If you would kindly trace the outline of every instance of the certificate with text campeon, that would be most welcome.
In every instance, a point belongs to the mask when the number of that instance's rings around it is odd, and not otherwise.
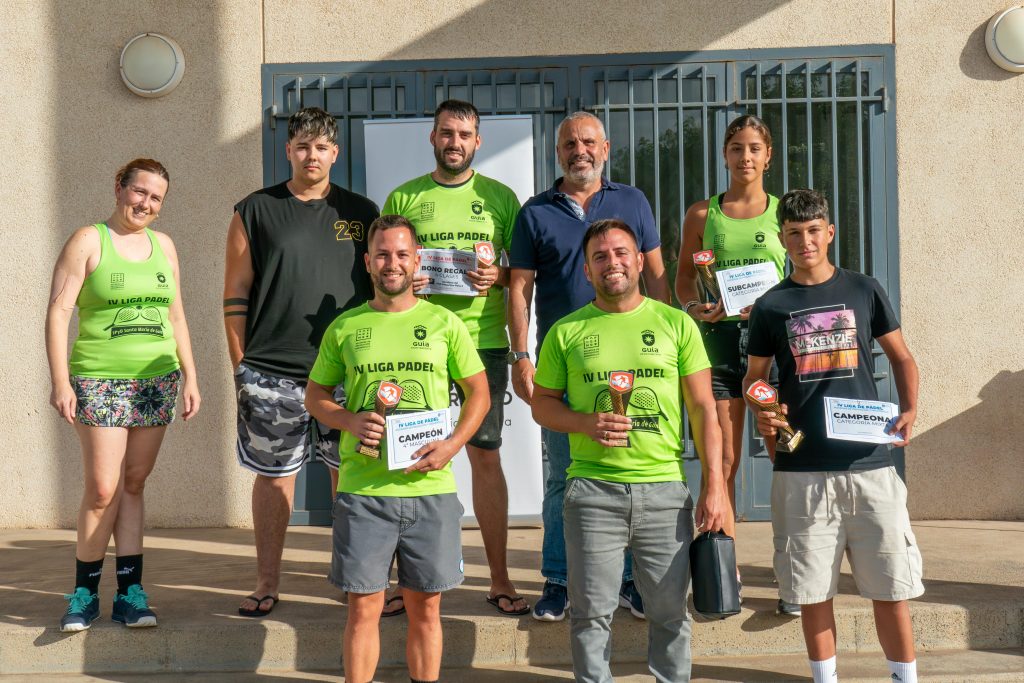
[[[417,450],[428,443],[448,438],[452,430],[451,414],[448,408],[399,414],[392,414],[386,418],[388,470],[404,469],[414,464],[416,460],[413,456]]]

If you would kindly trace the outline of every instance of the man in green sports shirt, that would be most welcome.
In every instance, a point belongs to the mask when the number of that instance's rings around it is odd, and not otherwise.
[[[436,108],[430,139],[437,164],[433,172],[410,180],[392,191],[384,203],[384,214],[401,214],[415,225],[418,239],[423,248],[453,249],[472,252],[480,242],[490,242],[496,262],[480,265],[467,276],[480,296],[430,295],[430,301],[455,313],[467,326],[486,370],[492,407],[467,445],[472,472],[474,512],[479,523],[492,580],[486,600],[502,614],[513,616],[529,613],[529,604],[517,595],[507,571],[508,492],[500,461],[505,402],[508,385],[508,338],[506,328],[504,289],[508,283],[508,269],[497,264],[497,258],[509,249],[514,222],[520,206],[512,189],[471,169],[473,159],[480,146],[479,113],[472,103],[447,99]],[[393,614],[401,609],[397,597],[389,599],[384,615]],[[426,274],[414,281],[414,292],[428,283]]]
[[[409,621],[406,652],[411,680],[426,683],[438,680],[442,653],[440,594],[463,582],[460,520],[463,510],[458,500],[450,462],[477,428],[488,409],[488,394],[483,369],[464,324],[452,312],[415,297],[410,285],[420,262],[412,225],[401,216],[385,215],[372,222],[368,233],[366,263],[375,289],[374,299],[339,316],[326,330],[307,385],[305,404],[311,415],[332,428],[342,430],[338,492],[333,511],[333,553],[329,581],[348,593],[349,604],[343,644],[344,677],[351,683],[372,681],[380,651],[379,625],[392,557],[397,555],[399,584],[403,588]],[[417,462],[404,470],[389,470],[384,418],[375,411],[378,387],[387,382],[395,385],[395,413],[449,409],[449,380],[454,380],[467,395],[458,424],[449,437],[429,442],[416,452]],[[332,391],[344,382],[346,406],[336,405]],[[360,443],[381,448],[377,458],[358,452]]]
[[[631,229],[623,222],[611,219],[594,222],[584,235],[585,273],[596,293],[595,301],[559,320],[544,339],[538,362],[532,407],[534,420],[549,429],[569,434],[571,458],[564,507],[573,666],[577,681],[610,681],[610,624],[617,605],[624,549],[629,546],[635,559],[634,579],[644,601],[649,628],[649,668],[660,682],[690,680],[690,624],[685,607],[689,579],[688,552],[693,533],[693,502],[685,483],[681,454],[683,403],[689,413],[695,444],[702,460],[703,487],[695,514],[698,531],[718,530],[729,508],[721,466],[721,438],[710,381],[710,366],[696,325],[684,312],[641,295],[638,282],[644,262]]]

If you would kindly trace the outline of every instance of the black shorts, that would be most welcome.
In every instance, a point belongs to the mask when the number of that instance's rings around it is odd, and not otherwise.
[[[718,401],[743,397],[742,381],[747,371],[747,349],[749,338],[749,330],[746,321],[721,321],[717,323],[701,323],[700,327],[705,348],[711,364],[713,396]],[[778,386],[778,370],[773,360],[768,381],[774,386]]]
[[[509,379],[509,368],[507,362],[508,347],[494,349],[478,349],[479,356],[484,366],[490,394],[491,404],[489,409],[476,433],[468,440],[468,444],[484,450],[498,450],[502,443],[502,433],[504,425],[504,407],[506,400],[512,398],[507,395]],[[453,384],[460,406],[465,400],[464,393],[458,383]]]

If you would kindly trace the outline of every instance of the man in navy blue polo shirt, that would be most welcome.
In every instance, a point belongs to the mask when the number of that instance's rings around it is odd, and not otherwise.
[[[508,353],[514,390],[527,404],[532,401],[535,368],[527,351],[530,308],[536,284],[537,349],[554,322],[592,301],[596,293],[584,274],[582,238],[591,223],[604,219],[619,219],[634,231],[645,262],[643,276],[647,296],[671,304],[660,244],[660,236],[646,195],[636,188],[604,179],[603,171],[610,149],[602,121],[590,113],[579,111],[568,116],[560,123],[557,134],[557,156],[564,175],[548,190],[533,197],[520,209],[514,229],[510,259],[511,274],[508,296],[508,318],[512,351]],[[567,435],[542,429],[543,450],[548,464],[543,504],[544,538],[542,552],[542,573],[546,580],[542,597],[534,606],[533,617],[542,621],[560,621],[565,617],[567,572],[562,515],[562,504],[570,455]],[[626,563],[619,605],[629,608],[636,617],[643,618],[642,600],[633,583],[630,561]]]

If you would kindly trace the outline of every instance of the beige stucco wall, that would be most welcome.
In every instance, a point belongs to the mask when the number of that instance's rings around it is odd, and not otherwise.
[[[0,5],[1,127],[6,154],[0,157],[0,203],[6,250],[0,274],[8,296],[0,300],[0,438],[6,449],[8,493],[0,498],[0,527],[73,525],[80,491],[81,467],[75,434],[47,406],[49,389],[42,333],[50,267],[64,239],[77,226],[107,217],[112,203],[112,172],[130,157],[147,154],[167,163],[173,182],[159,226],[176,240],[184,272],[184,295],[201,377],[205,407],[193,422],[173,425],[147,491],[148,521],[153,526],[247,525],[250,476],[238,470],[232,450],[233,411],[219,315],[223,237],[232,204],[262,182],[260,63],[811,46],[891,42],[896,31],[900,214],[903,312],[907,335],[925,373],[917,442],[908,451],[912,507],[918,517],[1024,517],[1018,427],[1010,408],[1023,375],[1015,343],[1022,324],[1015,230],[1024,217],[1016,195],[1024,76],[1011,77],[987,62],[978,28],[1005,2],[975,2],[966,10],[940,2],[897,3],[895,23],[890,0],[840,2],[768,0],[730,3],[658,0],[640,10],[628,3],[455,0],[448,2],[294,2],[287,0],[221,0],[217,2],[111,2],[10,0]],[[148,30],[166,33],[181,43],[188,64],[184,82],[168,97],[147,101],[132,95],[119,83],[118,52],[131,36]]]
[[[922,369],[919,438],[906,450],[912,514],[918,518],[1024,518],[1024,424],[1017,409],[1024,384],[1024,333],[1024,253],[1019,246],[1024,219],[1019,160],[1024,141],[1024,75],[1013,75],[994,66],[984,49],[984,29],[991,16],[1011,4],[1006,0],[976,0],[970,3],[897,2],[896,27],[897,110],[902,304],[907,336]]]

